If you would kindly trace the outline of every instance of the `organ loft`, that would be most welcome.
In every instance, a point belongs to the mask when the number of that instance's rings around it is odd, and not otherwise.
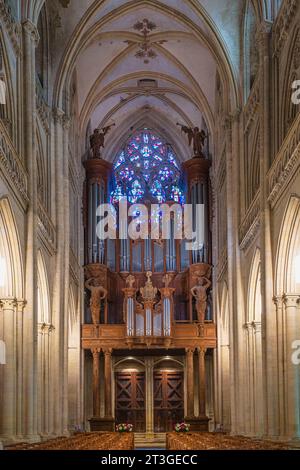
[[[154,131],[145,128],[136,130],[112,164],[94,156],[95,150],[91,141],[92,153],[85,163],[86,176],[84,196],[85,246],[85,276],[86,282],[85,321],[82,327],[82,344],[92,384],[90,397],[92,410],[91,427],[95,430],[113,430],[116,423],[131,422],[137,432],[157,433],[171,431],[176,423],[186,420],[194,430],[208,430],[212,403],[211,366],[213,351],[216,347],[216,329],[211,301],[212,293],[210,180],[209,175],[210,166],[209,153],[198,155],[182,164],[171,147]],[[150,208],[151,204],[166,204],[170,211],[170,237],[163,240],[161,230],[157,239],[149,236],[137,239],[119,239],[122,220],[118,222],[116,239],[99,239],[97,232],[97,207],[106,203],[114,205],[117,212],[120,199],[126,197],[127,205],[142,204],[149,208],[149,226],[153,217]],[[189,250],[185,239],[176,239],[176,214],[172,206],[190,203],[194,211],[200,203],[204,208],[204,243]],[[126,227],[134,217],[127,215]],[[133,215],[138,220],[139,213]]]

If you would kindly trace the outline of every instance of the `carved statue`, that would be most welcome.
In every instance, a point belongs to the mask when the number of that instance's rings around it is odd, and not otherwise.
[[[102,286],[100,285],[98,280],[94,278],[92,278],[87,281],[86,280],[85,286],[91,293],[90,305],[92,317],[93,324],[97,325],[98,323],[99,325],[99,319],[102,301],[107,298],[107,294],[108,294],[107,290]]]
[[[126,287],[129,288],[133,288],[135,283],[135,277],[133,275],[129,275],[126,279]]]
[[[205,315],[207,307],[207,290],[212,286],[211,282],[208,278],[204,277],[199,277],[198,280],[198,285],[194,286],[191,290],[192,297],[193,296],[196,300],[196,308],[198,317],[198,321],[203,324],[205,320]]]
[[[93,158],[96,159],[101,158],[101,148],[104,148],[105,138],[106,135],[109,131],[116,124],[112,124],[112,125],[105,127],[101,129],[95,129],[93,134],[90,138],[90,144],[93,155]]]
[[[200,131],[199,127],[195,127],[194,129],[188,127],[177,123],[178,126],[180,126],[182,131],[188,135],[189,143],[190,147],[193,141],[193,146],[194,156],[197,157],[204,158],[203,151],[204,144],[207,137],[206,133],[202,130]]]

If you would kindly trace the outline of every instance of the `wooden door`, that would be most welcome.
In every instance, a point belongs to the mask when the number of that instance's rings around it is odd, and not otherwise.
[[[138,372],[118,372],[115,377],[116,389],[116,401],[115,405],[116,409],[116,424],[120,424],[124,423],[133,424],[134,428],[134,432],[146,432],[145,397],[145,374]]]
[[[183,372],[172,372],[162,371],[160,372],[154,372],[154,427],[155,432],[168,432],[173,430],[176,423],[184,421],[184,377]]]

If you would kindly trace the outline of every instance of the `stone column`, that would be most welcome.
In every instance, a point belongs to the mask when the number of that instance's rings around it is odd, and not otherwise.
[[[255,368],[254,381],[254,391],[255,396],[254,400],[255,410],[255,423],[254,432],[257,437],[257,435],[261,436],[263,433],[263,409],[262,405],[263,401],[262,375],[262,355],[261,332],[261,322],[254,321],[252,324],[253,328],[254,340],[254,364]]]
[[[286,376],[285,391],[286,426],[286,436],[290,438],[300,439],[300,369],[299,365],[293,362],[293,354],[294,350],[293,345],[294,341],[299,341],[300,337],[300,295],[284,295],[286,330],[286,340],[285,363]]]
[[[36,244],[37,236],[37,173],[35,140],[36,132],[36,86],[35,63],[35,49],[39,40],[39,35],[36,26],[29,20],[25,20],[22,25],[23,29],[23,81],[22,85],[24,100],[23,104],[24,120],[23,136],[24,140],[24,154],[28,176],[28,186],[29,202],[27,214],[26,270],[25,275],[26,296],[27,304],[25,311],[24,322],[24,344],[23,361],[24,373],[23,377],[24,421],[24,432],[28,440],[37,440],[39,437],[37,431],[37,380],[36,376],[37,372],[37,292],[37,248]]]
[[[24,309],[27,303],[23,300],[17,300],[16,330],[17,329],[16,335],[17,349],[16,353],[17,355],[17,438],[20,439],[23,437],[24,430],[23,415],[24,411],[23,402],[23,350],[24,343],[23,336]]]
[[[100,417],[100,349],[94,349],[90,352],[92,352],[93,358],[93,413],[94,417]]]
[[[186,364],[187,384],[187,417],[190,418],[194,418],[194,349],[186,349]]]
[[[105,414],[106,418],[112,418],[112,377],[111,360],[112,350],[110,349],[104,351],[105,363]]]
[[[56,108],[53,112],[53,118],[54,124],[53,137],[55,168],[55,222],[57,229],[57,233],[55,265],[54,284],[53,309],[52,321],[55,329],[55,333],[52,343],[51,368],[53,403],[53,429],[54,435],[61,436],[65,431],[64,404],[65,404],[64,395],[67,392],[64,385],[65,381],[64,377],[67,373],[67,369],[65,353],[65,322],[67,313],[64,312],[65,306],[65,247],[65,231],[66,215],[64,206],[65,192],[64,188],[65,180],[64,174],[65,174],[64,162],[66,157],[64,154],[64,121],[65,115],[62,110]]]
[[[263,372],[262,376],[263,392],[264,431],[267,437],[276,437],[280,434],[279,423],[278,381],[277,370],[278,372],[277,331],[275,308],[272,300],[273,294],[273,282],[274,276],[272,263],[273,257],[271,237],[271,217],[268,199],[268,175],[271,159],[271,130],[270,125],[272,121],[270,113],[271,91],[270,85],[271,55],[271,39],[272,23],[263,20],[257,28],[257,43],[259,54],[259,87],[260,129],[260,196],[261,226],[260,231],[261,265],[262,323],[262,356]]]
[[[14,298],[0,299],[0,307],[3,311],[3,340],[6,345],[6,363],[3,367],[2,400],[1,433],[4,441],[10,442],[15,438],[16,434],[16,371],[17,373],[16,351],[15,313],[16,313],[17,302]]]
[[[205,417],[206,419],[206,376],[205,361],[206,349],[204,348],[198,348],[198,352],[199,374],[199,416],[200,418]]]

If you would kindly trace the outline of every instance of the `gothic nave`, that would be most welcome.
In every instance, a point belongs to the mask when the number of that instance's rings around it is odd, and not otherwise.
[[[67,447],[79,432],[96,445],[118,446],[115,432],[121,424],[131,424],[140,444],[173,431],[177,423],[184,423],[195,436],[215,432],[225,436],[258,439],[300,447],[300,9],[298,0],[0,0],[0,445],[4,447],[47,442],[60,437]],[[128,435],[123,437],[122,449],[133,445]],[[108,433],[102,445],[95,432]],[[179,447],[175,434],[166,440]]]

